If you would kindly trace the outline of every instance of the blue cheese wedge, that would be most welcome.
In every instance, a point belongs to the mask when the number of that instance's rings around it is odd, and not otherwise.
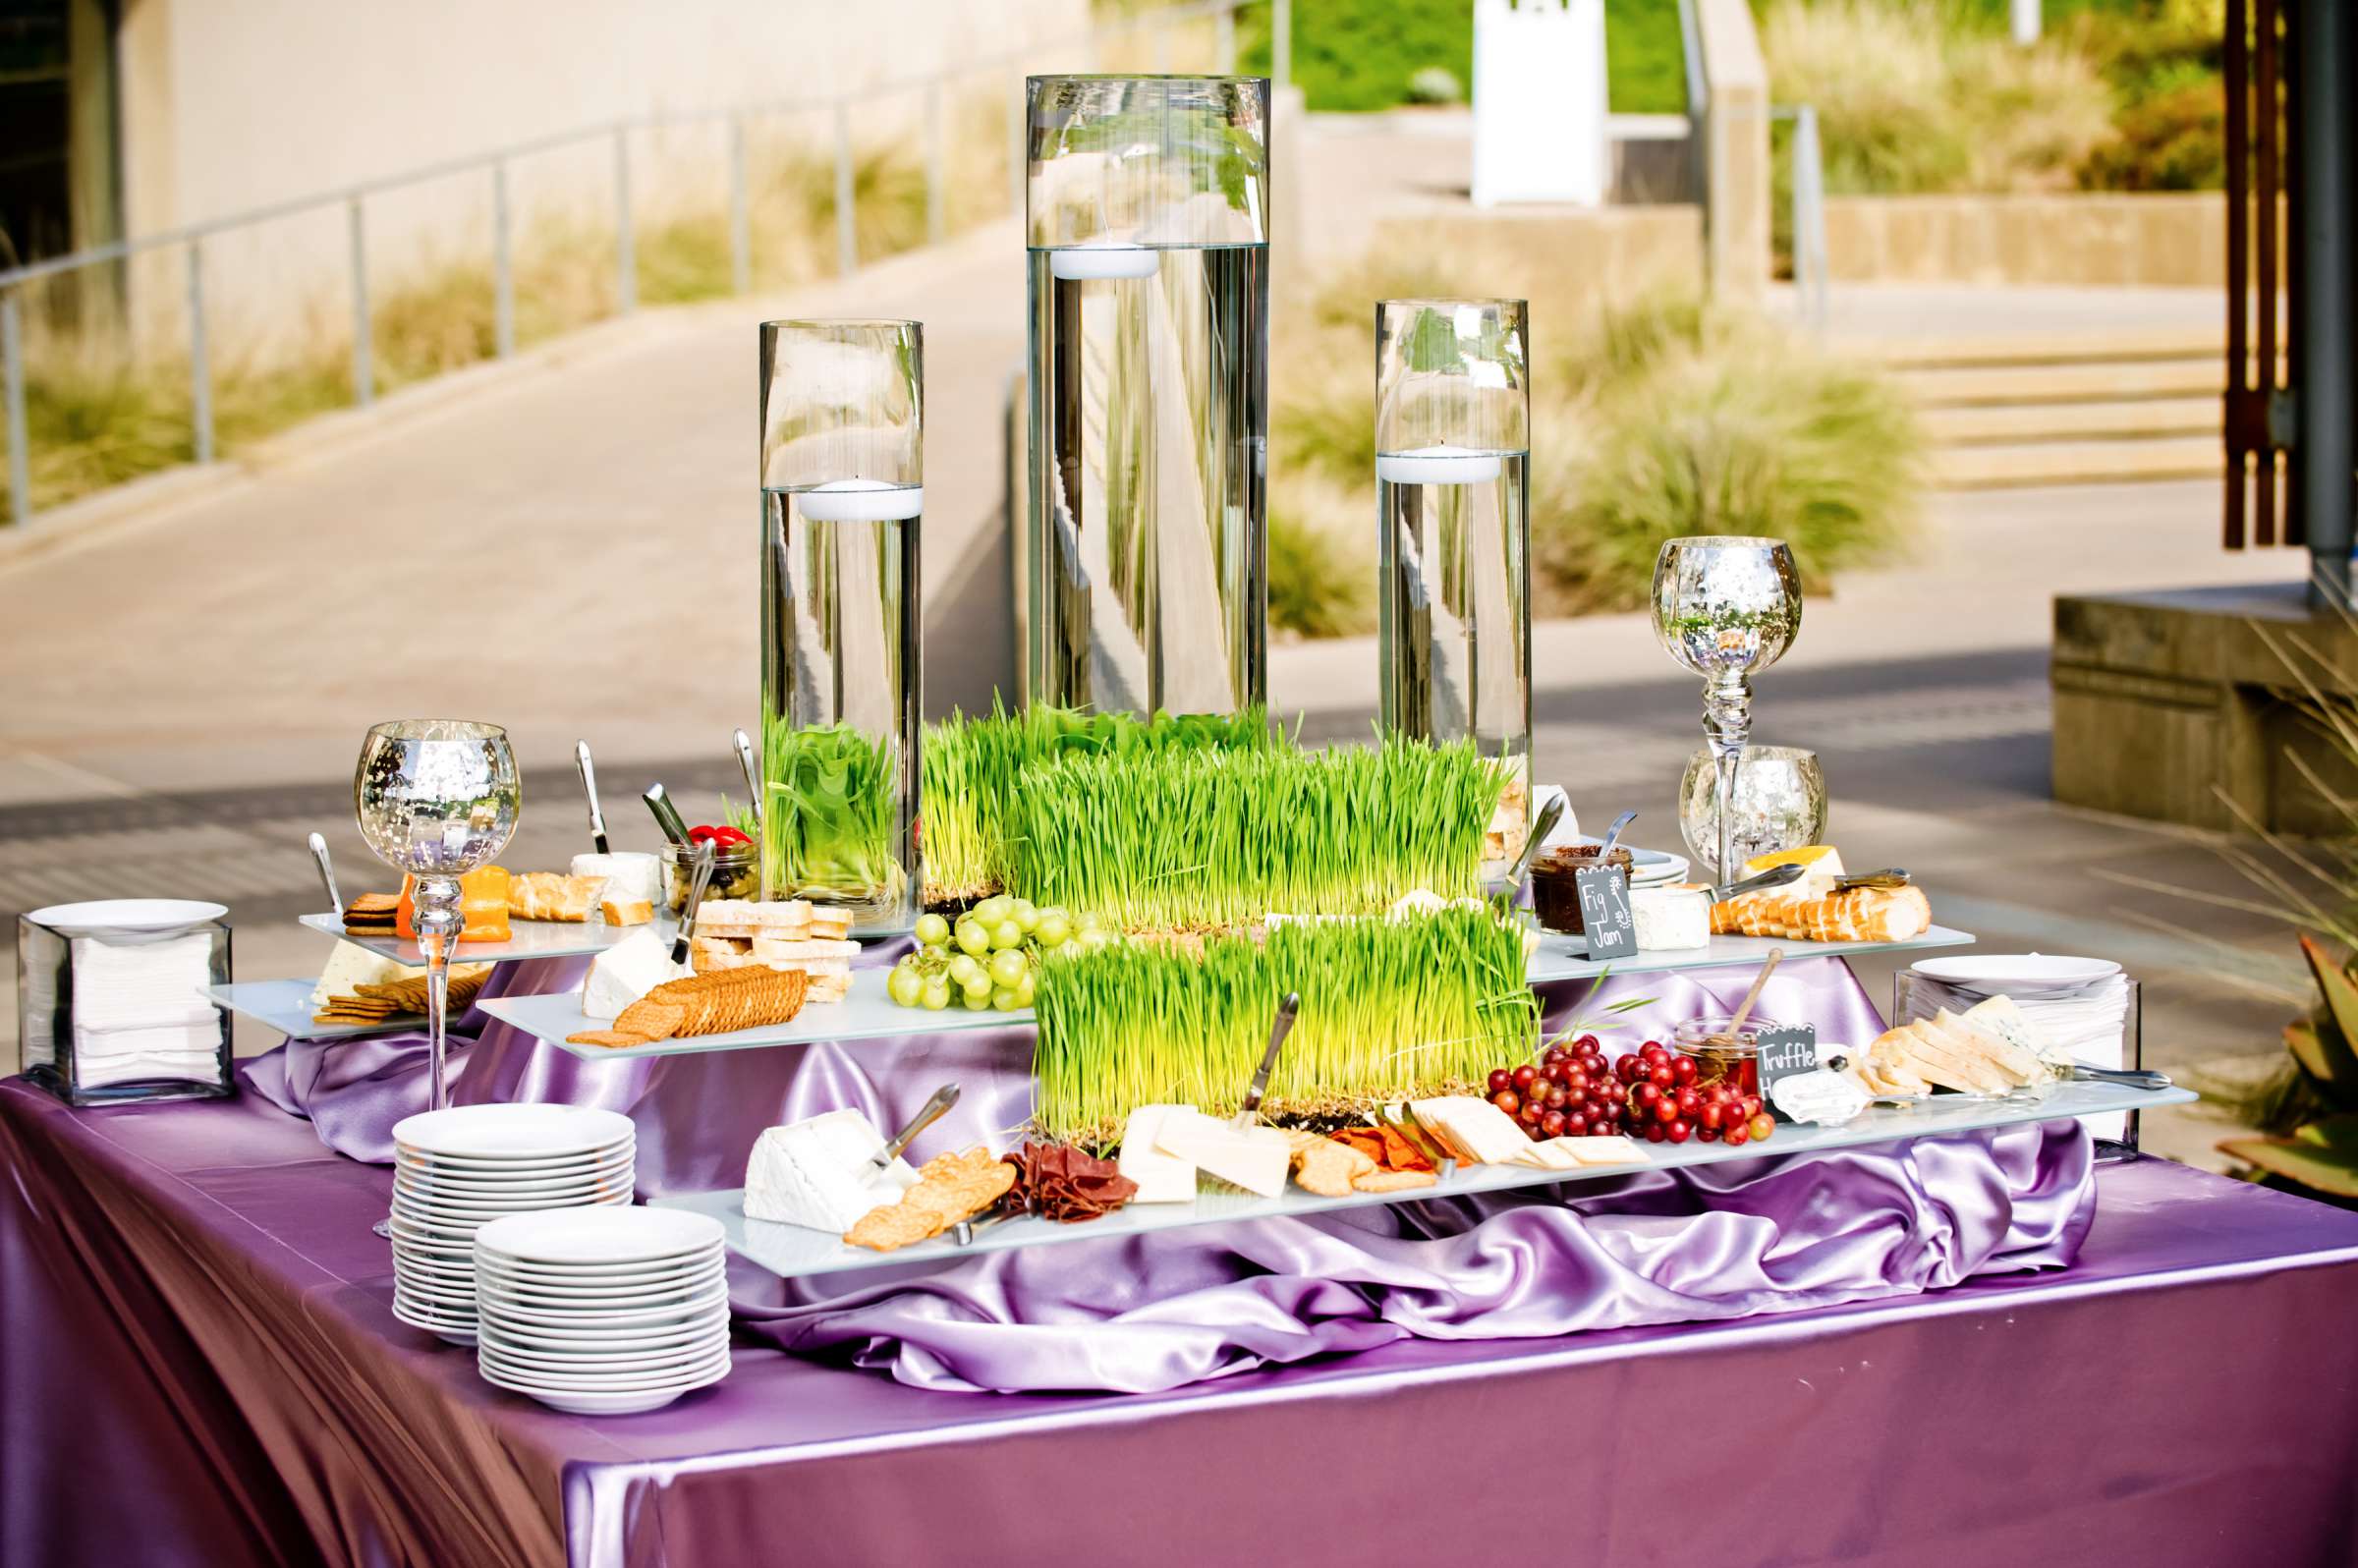
[[[1135,1107],[1127,1119],[1118,1161],[1119,1173],[1137,1185],[1132,1203],[1192,1203],[1197,1195],[1197,1166],[1190,1160],[1162,1151],[1156,1145],[1165,1120],[1173,1112],[1196,1112],[1194,1105],[1151,1104]]]
[[[880,1170],[871,1161],[886,1142],[863,1112],[843,1109],[763,1132],[756,1143],[748,1167],[744,1203],[747,1216],[839,1234],[846,1231],[874,1208],[894,1204],[919,1178],[904,1158]]]

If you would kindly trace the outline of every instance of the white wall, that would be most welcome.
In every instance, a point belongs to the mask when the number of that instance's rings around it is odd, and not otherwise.
[[[770,102],[920,75],[1078,32],[1089,25],[1085,0],[128,0],[120,37],[127,231],[137,237],[611,119]],[[291,295],[336,301],[345,287],[345,220],[340,212],[271,225],[264,233],[207,246],[207,292],[238,314],[269,313]],[[485,246],[488,181],[477,174],[369,203],[371,284],[422,252]],[[515,171],[514,198],[527,209],[555,200],[610,212],[611,145],[600,145],[536,157]],[[666,155],[712,192],[725,168],[722,134],[686,130],[638,139],[633,182],[644,212],[667,197]],[[142,267],[143,315],[179,291],[178,257],[169,259],[169,291],[155,266]],[[1012,74],[974,77],[975,92],[1009,93]],[[829,122],[812,115],[808,134],[824,140]]]

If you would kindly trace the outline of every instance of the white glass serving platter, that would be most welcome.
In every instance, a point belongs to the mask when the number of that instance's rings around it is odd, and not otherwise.
[[[424,1030],[427,1022],[423,1015],[401,1015],[377,1024],[319,1024],[312,1022],[315,1010],[310,999],[315,980],[292,979],[207,985],[204,992],[215,1002],[294,1038],[340,1039]]]
[[[646,925],[609,926],[600,922],[562,922],[511,919],[511,938],[504,942],[466,942],[459,944],[453,963],[490,963],[597,954]],[[413,966],[423,965],[425,959],[414,939],[345,934],[340,917],[329,912],[300,916],[302,925],[356,944],[371,952]],[[668,915],[659,914],[652,926],[666,942],[672,939],[674,925]]]
[[[2187,1103],[2199,1097],[2187,1089],[2140,1090],[2094,1083],[2065,1083],[2039,1096],[1933,1099],[1914,1106],[1876,1105],[1843,1127],[1815,1127],[1780,1123],[1768,1144],[1730,1148],[1721,1144],[1638,1144],[1646,1163],[1588,1167],[1569,1172],[1495,1165],[1464,1167],[1432,1187],[1391,1193],[1323,1197],[1293,1187],[1272,1200],[1238,1191],[1203,1192],[1193,1204],[1132,1204],[1098,1219],[1068,1225],[1027,1216],[978,1226],[963,1247],[950,1234],[885,1254],[849,1246],[834,1234],[746,1216],[740,1188],[652,1200],[654,1205],[702,1213],[721,1221],[729,1249],[783,1279],[953,1260],[977,1253],[1123,1237],[1207,1224],[1292,1216],[1383,1204],[1410,1203],[1528,1187],[1570,1185],[1618,1177],[1638,1170],[1675,1168],[1877,1144],[1929,1135]]]
[[[1539,948],[1527,964],[1532,983],[1594,977],[1609,972],[1618,975],[1760,964],[1771,950],[1782,950],[1784,963],[1820,957],[1849,957],[1881,952],[1918,950],[1969,945],[1977,940],[1969,933],[1935,924],[1919,937],[1901,941],[1824,942],[1714,934],[1706,948],[1643,951],[1626,958],[1601,961],[1588,958],[1583,937],[1543,931]]]
[[[865,1039],[1031,1024],[1034,1016],[1030,1009],[1007,1012],[976,1011],[954,1006],[937,1011],[901,1007],[890,1000],[886,990],[888,968],[855,969],[849,993],[841,1002],[810,1004],[784,1024],[714,1035],[680,1037],[638,1046],[608,1047],[568,1043],[570,1035],[612,1029],[611,1021],[590,1020],[582,1012],[580,991],[482,999],[481,1009],[538,1038],[588,1060],[733,1050],[814,1041]]]

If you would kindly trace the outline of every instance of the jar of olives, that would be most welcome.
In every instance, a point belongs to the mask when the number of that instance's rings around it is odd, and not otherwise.
[[[704,898],[755,901],[760,898],[759,842],[752,838],[715,839],[711,842],[714,853],[712,871]],[[666,844],[660,850],[666,905],[675,919],[684,913],[689,890],[693,880],[698,844]]]

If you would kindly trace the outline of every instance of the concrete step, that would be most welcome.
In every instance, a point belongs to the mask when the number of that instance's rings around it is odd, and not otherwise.
[[[2218,361],[2224,358],[2224,326],[2201,329],[2158,328],[2087,334],[2048,334],[1858,341],[1852,345],[1861,356],[1893,368],[1945,368],[2207,359]]]
[[[1953,446],[1936,449],[1931,456],[1933,482],[1943,489],[2094,483],[2216,476],[2224,471],[2223,447],[2217,435],[2135,439],[2055,441],[1994,446]]]
[[[2039,365],[1982,365],[1953,368],[1904,368],[1895,372],[1899,384],[1924,408],[2067,403],[2218,396],[2226,385],[2223,356],[2201,360],[2085,363]]]
[[[1930,441],[1940,446],[2012,445],[2080,440],[2217,435],[2223,426],[2221,399],[2214,395],[2081,403],[1936,406],[1923,411],[1922,422]]]

